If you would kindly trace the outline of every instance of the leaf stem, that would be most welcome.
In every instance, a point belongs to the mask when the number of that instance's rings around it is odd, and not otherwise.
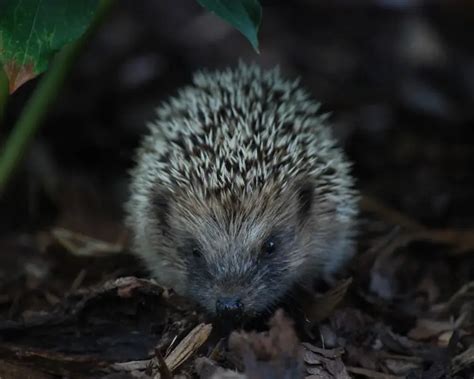
[[[5,73],[1,67],[0,68],[0,126],[1,126],[4,120],[4,115],[9,96],[8,79]]]
[[[84,43],[90,36],[92,31],[101,21],[106,11],[114,1],[111,0],[102,0],[97,11],[91,26],[85,34],[75,42],[64,47],[56,56],[50,68],[41,79],[31,98],[27,102],[19,118],[5,143],[3,150],[0,151],[0,196],[1,196],[12,174],[24,155],[30,142],[44,119],[47,113],[49,107],[58,94],[60,88],[77,57]],[[1,87],[0,89],[0,117],[2,109]]]

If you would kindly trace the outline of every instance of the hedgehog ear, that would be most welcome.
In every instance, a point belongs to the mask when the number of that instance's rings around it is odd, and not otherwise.
[[[297,200],[298,198],[299,214],[299,220],[302,222],[306,221],[311,211],[313,205],[314,193],[314,186],[312,182],[308,181],[303,181],[298,183],[297,190],[298,195]]]

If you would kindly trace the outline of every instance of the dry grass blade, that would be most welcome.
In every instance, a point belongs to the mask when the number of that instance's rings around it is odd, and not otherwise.
[[[462,254],[474,251],[474,229],[456,230],[458,229],[435,229],[431,230],[427,230],[421,231],[414,233],[413,240],[424,240],[444,244],[451,245],[454,247],[453,254]]]
[[[212,330],[212,324],[207,324],[201,323],[194,328],[176,347],[164,360],[171,373],[182,364],[195,352],[205,343],[209,336]],[[161,378],[158,374],[155,379]]]
[[[468,367],[473,366],[474,366],[474,346],[471,346],[471,347],[462,353],[456,356],[452,359],[451,368],[451,374],[454,375],[458,373]]]
[[[125,372],[144,371],[149,367],[152,360],[150,359],[146,359],[148,360],[131,361],[125,362],[119,362],[113,363],[110,367],[111,371]]]
[[[470,301],[474,300],[474,280],[462,286],[447,302],[438,304],[432,306],[431,311],[436,314],[445,314],[449,313],[454,309]]]
[[[373,212],[392,224],[399,225],[406,229],[408,233],[404,238],[403,244],[407,244],[416,241],[426,241],[445,244],[453,246],[452,254],[459,255],[474,251],[474,228],[461,230],[453,229],[429,229],[406,215],[385,205],[378,200],[365,195],[361,198],[361,208],[369,212]]]
[[[79,256],[93,256],[98,254],[111,253],[120,253],[123,249],[123,242],[111,243],[93,238],[80,233],[57,227],[52,230],[51,232],[54,238],[66,249],[73,254]]]
[[[393,224],[402,226],[408,230],[416,231],[425,230],[424,226],[419,223],[406,215],[394,209],[387,206],[378,200],[372,197],[365,195],[363,195],[361,199],[360,205],[363,210],[370,212],[376,213],[382,218]]]

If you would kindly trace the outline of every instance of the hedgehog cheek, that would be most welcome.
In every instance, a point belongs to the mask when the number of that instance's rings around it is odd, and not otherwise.
[[[160,189],[153,195],[152,204],[154,217],[158,220],[160,227],[165,234],[169,229],[169,225],[170,203],[170,194],[166,191]]]
[[[314,186],[312,182],[308,181],[303,181],[297,184],[297,190],[298,212],[298,219],[301,224],[304,224],[307,220],[311,212],[313,206],[314,192]]]

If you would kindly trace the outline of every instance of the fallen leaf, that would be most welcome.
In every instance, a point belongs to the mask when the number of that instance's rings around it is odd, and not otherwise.
[[[455,321],[441,321],[421,318],[417,320],[416,326],[408,332],[407,336],[415,340],[424,340],[438,336],[445,332],[450,332],[450,335],[455,330],[460,328],[463,324],[467,317],[467,312],[460,315]]]
[[[274,379],[297,378],[301,377],[302,365],[302,349],[295,332],[291,321],[286,318],[282,310],[278,310],[269,322],[270,328],[268,332],[256,333],[258,332],[233,332],[229,339],[229,345],[230,349],[242,357],[245,369],[244,374],[250,379]]]
[[[394,359],[388,359],[384,361],[385,368],[386,367],[392,374],[397,375],[406,375],[411,371],[420,368],[421,364],[416,362]]]
[[[225,369],[216,365],[215,362],[208,358],[204,357],[200,357],[195,360],[195,365],[196,371],[200,378],[201,379],[248,379],[245,375],[239,373],[231,370]]]
[[[441,321],[426,319],[418,319],[415,327],[408,332],[407,336],[415,340],[425,340],[437,336],[446,331],[450,331],[454,329],[454,323],[451,321]]]
[[[307,373],[314,375],[318,375],[323,378],[327,377],[329,378],[348,379],[350,378],[341,357],[345,350],[341,348],[331,349],[326,349],[320,348],[308,343],[303,343],[304,351],[303,357]]]
[[[344,348],[326,349],[317,347],[309,343],[302,343],[302,344],[306,349],[325,357],[325,358],[334,359],[341,357],[344,353]]]
[[[348,289],[352,282],[352,277],[339,282],[332,288],[323,294],[319,295],[320,294],[315,295],[307,291],[301,294],[301,303],[306,319],[309,323],[310,330],[314,325],[323,320],[328,318],[334,311],[344,298]]]
[[[23,364],[12,364],[6,361],[0,360],[0,379],[15,379],[19,378],[38,379],[54,379],[55,376],[44,373],[37,369],[31,368]]]
[[[474,346],[471,346],[466,350],[453,358],[451,364],[450,370],[453,375],[454,375],[465,369],[469,367],[474,367]]]
[[[436,304],[431,307],[431,312],[439,315],[450,313],[455,311],[463,305],[474,301],[474,281],[471,281],[460,288],[447,302]]]

